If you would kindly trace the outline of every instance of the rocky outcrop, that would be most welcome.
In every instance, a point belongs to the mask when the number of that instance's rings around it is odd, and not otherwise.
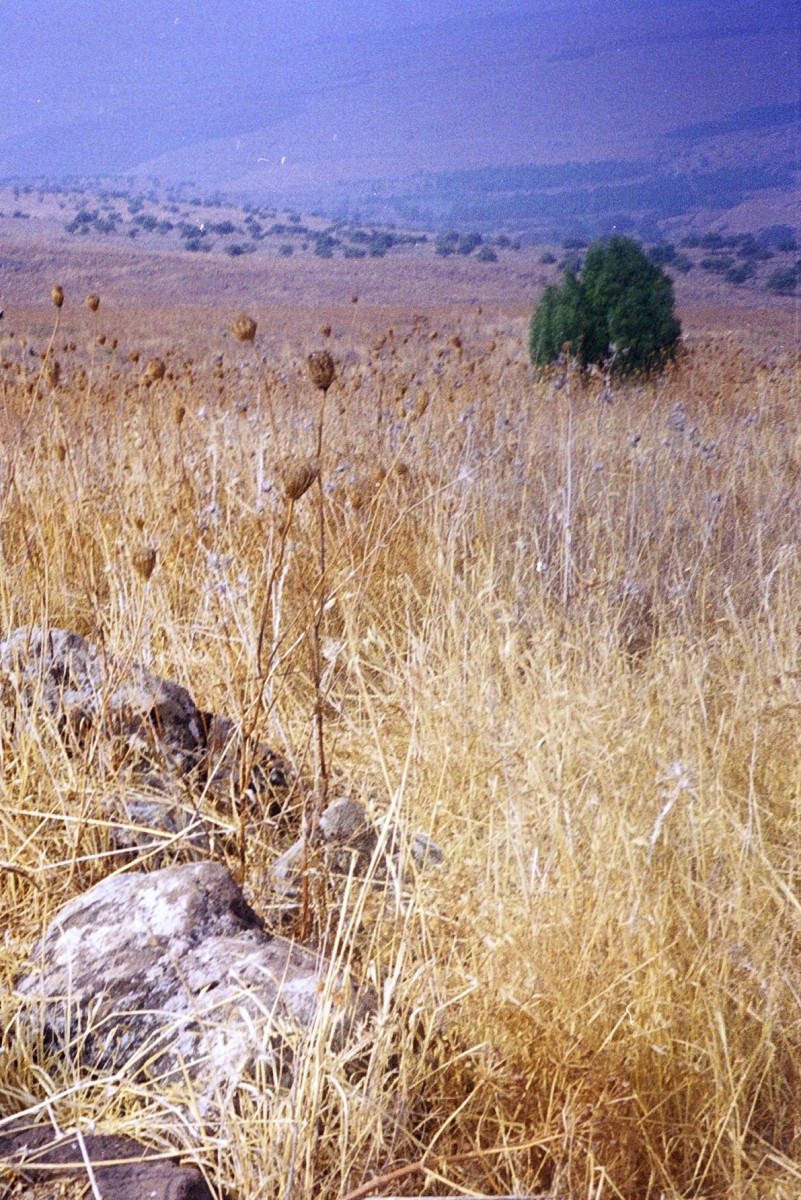
[[[53,1200],[65,1194],[63,1180],[70,1179],[85,1183],[89,1195],[89,1169],[101,1196],[122,1200],[212,1200],[213,1194],[197,1166],[181,1166],[176,1159],[166,1159],[156,1151],[128,1137],[88,1132],[55,1134],[51,1125],[36,1124],[25,1118],[18,1118],[0,1128],[0,1165],[17,1178],[37,1185],[36,1197],[52,1196]],[[49,1182],[50,1188],[42,1190]]]
[[[69,1056],[78,1070],[113,1071],[166,1088],[191,1087],[194,1109],[206,1118],[226,1109],[242,1080],[257,1078],[262,1088],[289,1084],[297,1054],[311,1036],[339,1051],[357,1045],[371,1012],[372,998],[356,992],[351,980],[324,959],[287,939],[267,933],[225,867],[210,861],[167,868],[147,874],[131,873],[110,877],[66,905],[51,922],[40,945],[33,950],[26,972],[17,984],[23,1037],[35,1030],[48,1046]]]
[[[423,833],[408,834],[396,823],[386,818],[373,818],[365,805],[351,798],[340,798],[328,806],[319,820],[318,862],[329,888],[335,891],[344,880],[351,877],[381,886],[388,880],[401,884],[407,882],[410,872],[439,865],[443,859],[442,849]],[[273,863],[267,885],[276,897],[274,904],[279,920],[285,921],[295,915],[299,901],[299,882],[307,857],[305,840],[301,837]]]
[[[92,771],[112,785],[103,801],[104,815],[109,818],[112,842],[122,849],[152,848],[158,841],[193,852],[207,846],[217,830],[209,812],[217,804],[245,803],[275,817],[286,801],[293,782],[287,764],[265,745],[249,746],[246,755],[236,724],[224,716],[200,710],[187,689],[148,670],[132,658],[112,659],[99,647],[71,631],[31,626],[18,629],[0,643],[0,695],[3,723],[12,733],[21,723],[32,723],[43,736],[48,728],[72,757],[81,756]]]

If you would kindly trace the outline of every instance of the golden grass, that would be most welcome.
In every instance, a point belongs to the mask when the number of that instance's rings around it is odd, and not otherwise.
[[[3,996],[2,1115],[47,1101],[63,1126],[83,1119],[194,1152],[214,1185],[238,1196],[345,1196],[381,1176],[393,1193],[512,1193],[578,1198],[793,1197],[801,1185],[801,964],[801,804],[798,515],[801,510],[800,362],[751,354],[734,337],[701,338],[665,378],[640,387],[581,381],[571,370],[536,381],[524,362],[524,323],[475,316],[453,331],[413,321],[367,345],[331,344],[338,359],[319,456],[319,400],[300,356],[262,362],[250,347],[225,360],[189,361],[171,347],[158,348],[165,371],[145,374],[120,351],[85,364],[67,347],[58,377],[15,340],[4,342],[0,627],[45,621],[77,630],[186,684],[204,708],[226,711],[313,776],[315,713],[322,710],[332,792],[351,794],[431,835],[445,848],[445,864],[378,902],[355,884],[323,913],[317,936],[331,953],[379,991],[378,1032],[358,1053],[334,1055],[313,1031],[294,1091],[244,1087],[219,1139],[182,1126],[178,1111],[133,1080],[84,1077],[13,1036],[14,1001]],[[1,733],[2,979],[10,981],[42,926],[66,900],[114,870],[91,774],[46,735]],[[267,868],[284,844],[267,822],[247,831],[231,861],[258,909]],[[320,578],[319,498],[324,506],[324,578]],[[291,484],[287,462],[315,470]]]

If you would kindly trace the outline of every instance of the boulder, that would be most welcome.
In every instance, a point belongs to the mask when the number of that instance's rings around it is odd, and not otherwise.
[[[76,1068],[120,1073],[135,1079],[157,1081],[159,1087],[191,1088],[193,1109],[206,1118],[225,1110],[242,1079],[258,1078],[260,1086],[275,1087],[291,1083],[296,1053],[309,1037],[318,1037],[337,1051],[356,1047],[371,1014],[373,1000],[323,958],[282,937],[268,934],[223,865],[205,861],[144,873],[115,874],[67,904],[52,921],[17,985],[23,1034],[71,1057]]]
[[[425,869],[443,862],[443,852],[437,844],[423,833],[408,834],[395,822],[372,818],[364,804],[351,798],[343,797],[332,802],[321,815],[319,823],[319,861],[328,886],[336,889],[338,883],[351,875],[359,880],[369,878],[378,885],[389,879],[399,882],[407,880],[411,869]],[[305,858],[305,840],[303,835],[273,863],[268,882],[278,896],[279,919],[286,921],[296,912],[299,895],[298,886]]]
[[[166,1159],[158,1152],[128,1137],[90,1132],[55,1135],[51,1125],[40,1125],[19,1117],[0,1128],[0,1163],[14,1175],[37,1186],[36,1196],[60,1197],[64,1195],[62,1180],[66,1178],[84,1182],[88,1186],[83,1194],[91,1194],[86,1163],[88,1159],[99,1192],[102,1196],[122,1200],[211,1200],[213,1195],[197,1166],[181,1166],[176,1159]],[[48,1183],[52,1186],[45,1192],[41,1188]]]
[[[3,723],[12,732],[19,722],[30,722],[42,732],[47,725],[71,756],[82,756],[101,779],[113,780],[113,788],[104,797],[101,810],[110,823],[111,840],[119,849],[151,848],[159,843],[197,855],[211,843],[215,833],[214,810],[220,806],[229,812],[234,802],[254,807],[262,815],[279,816],[292,792],[292,775],[286,763],[266,745],[249,745],[245,751],[239,728],[225,716],[200,710],[187,690],[179,684],[156,675],[131,658],[111,659],[95,644],[70,631],[31,626],[19,628],[0,643],[0,699]]]
[[[126,763],[148,771],[161,770],[186,776],[199,766],[206,745],[203,717],[185,688],[151,673],[134,661],[113,662],[98,647],[76,634],[59,628],[21,627],[0,643],[0,668],[4,674],[4,701],[22,709],[47,714],[70,751],[85,751],[92,732],[102,765],[116,769]]]

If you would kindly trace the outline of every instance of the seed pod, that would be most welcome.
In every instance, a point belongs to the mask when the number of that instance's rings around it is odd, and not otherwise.
[[[333,381],[335,373],[335,364],[330,352],[324,350],[309,354],[307,361],[307,367],[310,378],[316,387],[325,392],[327,391]]]
[[[96,313],[100,304],[100,297],[96,294],[89,294],[86,299],[86,305],[90,312]]]
[[[309,489],[318,477],[320,472],[320,465],[318,459],[307,459],[297,463],[287,463],[282,470],[282,477],[284,497],[288,500],[294,502],[300,499]]]
[[[51,290],[51,298],[54,305],[58,310],[62,307],[64,300],[64,289],[59,285],[55,285]]]
[[[254,341],[257,330],[257,322],[245,313],[240,313],[235,320],[230,328],[231,332],[238,341],[245,343]]]
[[[145,367],[142,378],[147,386],[164,378],[166,371],[165,363],[160,359],[156,358],[148,361]]]
[[[150,578],[155,568],[157,556],[155,548],[148,546],[136,552],[132,556],[132,560],[134,567],[139,575],[147,582]]]
[[[61,370],[60,363],[54,359],[48,359],[45,370],[45,377],[49,387],[54,390],[58,385],[61,375]]]
[[[182,423],[186,413],[186,409],[184,405],[178,405],[174,411],[174,415],[176,423],[179,427]]]

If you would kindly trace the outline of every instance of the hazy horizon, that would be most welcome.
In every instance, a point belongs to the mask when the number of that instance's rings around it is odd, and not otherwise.
[[[288,0],[241,0],[206,6],[195,0],[144,0],[136,6],[56,0],[44,11],[29,0],[21,0],[3,18],[0,83],[0,178],[149,173],[243,188],[482,166],[622,156],[649,151],[673,129],[764,105],[799,104],[799,14],[786,0],[737,0],[724,6],[692,0],[626,0],[610,8],[596,0],[555,0],[545,5],[499,0],[345,0],[338,7],[316,0],[299,7]]]

